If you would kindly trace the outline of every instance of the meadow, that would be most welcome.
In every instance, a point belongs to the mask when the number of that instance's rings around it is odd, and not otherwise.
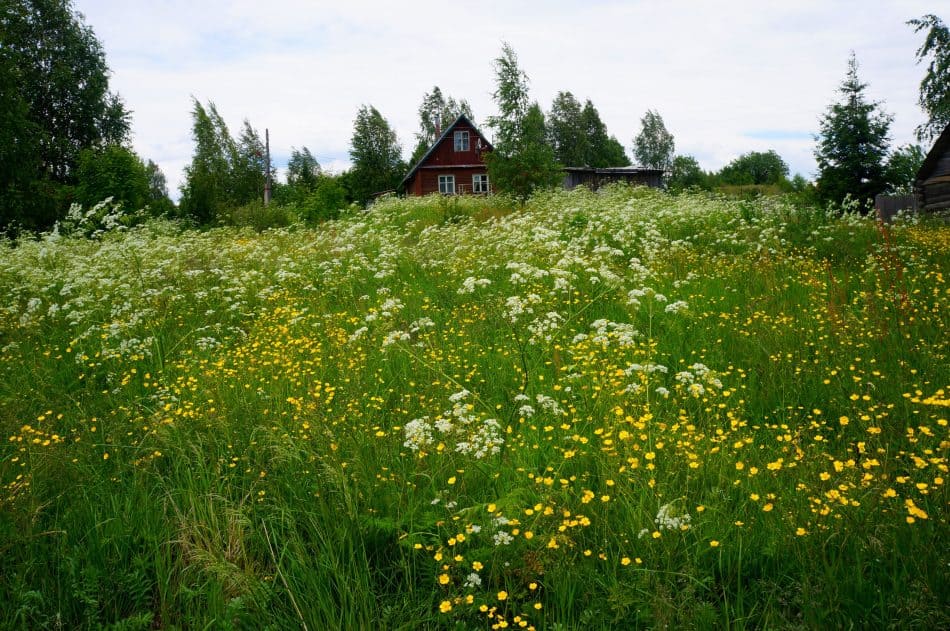
[[[820,211],[777,196],[748,201],[620,187],[540,194],[521,206],[502,197],[391,199],[313,228],[297,225],[260,232],[230,227],[196,230],[158,219],[127,226],[106,205],[50,233],[0,248],[0,628],[325,629],[950,628],[950,542],[947,525],[950,382],[950,225],[910,217],[886,226],[848,210]]]

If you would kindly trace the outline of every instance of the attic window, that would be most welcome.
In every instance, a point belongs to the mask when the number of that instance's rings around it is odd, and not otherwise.
[[[469,131],[454,131],[454,149],[456,152],[461,151],[468,151],[470,147],[469,136]]]

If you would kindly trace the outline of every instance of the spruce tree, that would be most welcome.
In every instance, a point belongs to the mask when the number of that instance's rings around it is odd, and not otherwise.
[[[819,196],[823,201],[839,203],[848,195],[863,203],[887,189],[886,164],[889,141],[888,135],[892,117],[880,110],[879,103],[868,101],[865,95],[867,85],[859,80],[857,72],[858,65],[853,52],[848,63],[847,75],[839,88],[842,100],[831,105],[820,121],[820,129],[815,155],[819,171],[817,182]]]

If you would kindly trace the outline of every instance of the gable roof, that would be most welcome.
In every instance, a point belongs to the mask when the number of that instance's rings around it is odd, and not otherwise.
[[[948,125],[940,135],[931,149],[926,156],[916,176],[917,183],[921,183],[926,180],[936,166],[942,155],[950,150],[950,125]]]
[[[418,170],[426,161],[435,150],[460,123],[465,122],[473,128],[475,132],[486,145],[488,151],[492,151],[493,147],[485,137],[469,118],[461,113],[443,132],[414,166],[409,171],[400,184],[400,188],[403,188],[406,184]]]

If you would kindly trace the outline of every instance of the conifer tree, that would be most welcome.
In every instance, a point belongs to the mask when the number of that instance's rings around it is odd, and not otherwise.
[[[888,135],[892,117],[880,110],[878,103],[868,101],[865,96],[866,84],[861,82],[857,73],[858,66],[854,53],[849,58],[847,75],[839,88],[842,100],[829,106],[825,114],[820,121],[820,130],[815,155],[819,171],[817,182],[819,196],[822,200],[839,203],[848,195],[862,202],[872,199],[887,188],[885,165],[888,152],[889,139]]]

